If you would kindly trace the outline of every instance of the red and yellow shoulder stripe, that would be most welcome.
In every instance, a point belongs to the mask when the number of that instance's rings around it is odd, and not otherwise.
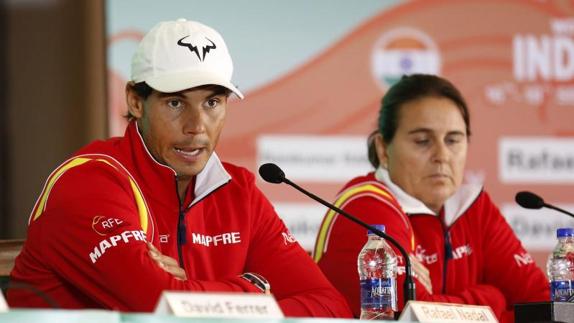
[[[141,191],[137,183],[121,163],[110,156],[97,154],[92,154],[88,155],[79,155],[68,160],[55,169],[48,178],[40,195],[35,205],[29,220],[29,224],[38,219],[43,214],[46,209],[50,193],[54,186],[62,175],[69,170],[82,165],[88,162],[101,162],[117,171],[120,176],[126,177],[129,181],[138,210],[140,224],[144,232],[148,233],[149,219],[149,209]]]
[[[411,234],[411,247],[414,251],[414,233],[408,219],[390,192],[381,183],[374,181],[360,183],[349,187],[340,193],[335,200],[334,205],[339,208],[344,208],[347,204],[356,199],[362,197],[372,197],[388,205],[395,210],[401,217]],[[322,256],[327,250],[329,237],[331,229],[339,213],[330,209],[325,216],[319,230],[313,254],[314,261],[318,263]]]

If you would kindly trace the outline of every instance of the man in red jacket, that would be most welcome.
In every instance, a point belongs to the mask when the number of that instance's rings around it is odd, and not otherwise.
[[[158,24],[142,40],[132,60],[132,77],[126,88],[129,122],[124,137],[90,143],[57,168],[48,179],[30,217],[27,242],[17,260],[10,280],[32,285],[64,308],[104,308],[125,311],[153,311],[162,290],[261,292],[272,293],[286,316],[351,317],[347,304],[289,232],[269,202],[255,185],[254,176],[244,168],[221,162],[214,151],[224,124],[228,98],[233,93],[243,99],[241,92],[231,83],[232,61],[222,37],[214,29],[199,23],[182,19]],[[16,307],[44,307],[49,305],[27,290],[13,289],[8,292],[9,305]]]

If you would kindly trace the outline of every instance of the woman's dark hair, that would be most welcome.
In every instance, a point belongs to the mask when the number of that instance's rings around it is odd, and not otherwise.
[[[127,85],[138,95],[138,96],[144,100],[146,100],[152,93],[154,91],[146,82],[142,81],[142,82]],[[129,121],[133,120],[134,116],[128,110],[124,117]]]
[[[384,142],[388,144],[392,141],[396,132],[398,125],[398,119],[401,107],[405,104],[426,97],[437,97],[450,99],[458,107],[460,111],[466,126],[466,133],[469,138],[471,133],[470,128],[470,120],[469,111],[466,103],[460,92],[452,83],[445,79],[435,75],[420,74],[404,75],[400,81],[393,85],[382,98],[378,121],[378,129],[372,132],[368,138],[368,157],[371,164],[376,168],[379,166],[379,162],[375,146],[375,135],[381,134]]]

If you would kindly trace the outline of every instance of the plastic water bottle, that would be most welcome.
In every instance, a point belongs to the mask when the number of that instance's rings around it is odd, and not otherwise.
[[[358,257],[358,269],[360,280],[361,311],[360,320],[393,320],[395,312],[397,311],[397,289],[396,285],[397,269],[397,256],[384,239],[368,230],[368,240],[361,251]],[[376,229],[385,232],[385,225],[373,225]]]
[[[547,262],[547,271],[550,282],[551,296],[551,301],[560,302],[564,302],[573,301],[574,295],[574,228],[561,228],[557,230],[558,242]]]

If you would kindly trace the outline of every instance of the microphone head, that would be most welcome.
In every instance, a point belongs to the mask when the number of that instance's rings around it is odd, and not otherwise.
[[[284,182],[285,178],[285,174],[281,169],[280,167],[275,164],[271,163],[267,163],[262,165],[259,167],[259,173],[260,175],[266,182],[278,184]]]
[[[515,197],[515,201],[521,206],[528,209],[539,209],[545,206],[545,203],[543,199],[537,195],[531,192],[526,191],[522,191],[518,193],[517,193]]]

